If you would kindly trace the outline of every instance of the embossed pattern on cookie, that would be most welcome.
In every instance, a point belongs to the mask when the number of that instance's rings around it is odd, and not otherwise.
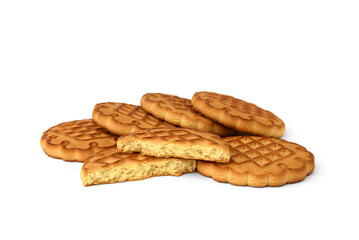
[[[116,141],[118,136],[113,134],[102,128],[91,119],[87,119],[85,120],[79,120],[62,123],[55,126],[44,132],[41,138],[41,145],[45,152],[47,154],[52,157],[62,159],[68,161],[76,161],[83,162],[88,158],[95,153],[111,147],[116,146]]]
[[[242,132],[269,137],[281,137],[285,131],[285,125],[282,120],[271,112],[263,109],[251,103],[226,95],[210,92],[198,92],[193,95],[192,102],[193,107],[207,117],[220,123],[227,127],[235,129]]]
[[[219,182],[227,182],[236,185],[247,185],[256,187],[273,186],[280,186],[289,183],[294,183],[302,180],[314,170],[314,155],[308,151],[303,147],[297,144],[280,139],[254,136],[234,136],[232,137],[223,138],[231,147],[231,160],[227,163],[221,164],[199,161],[197,165],[197,171],[205,176],[210,177]]]
[[[104,103],[100,103],[96,105],[93,111],[92,117],[101,127],[105,128],[111,132],[115,134],[122,135],[128,134],[140,130],[149,128],[176,127],[171,124],[161,120],[151,115],[146,112],[139,106],[123,103],[108,102]]]
[[[207,118],[199,112],[195,111],[192,105],[190,100],[173,95],[158,93],[148,93],[142,96],[141,105],[143,109],[158,118],[179,126],[217,134],[221,136],[235,135],[236,131],[233,129],[228,128],[214,121]]]

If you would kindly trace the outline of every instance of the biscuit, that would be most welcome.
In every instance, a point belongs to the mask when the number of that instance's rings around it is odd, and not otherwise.
[[[190,100],[185,98],[181,98],[177,96],[173,95],[158,93],[148,93],[142,96],[141,105],[144,110],[149,113],[160,119],[173,124],[184,128],[188,128],[213,133],[222,136],[236,135],[236,130],[228,128],[218,123],[207,118],[200,113],[194,110]]]
[[[112,183],[127,181],[131,181],[144,179],[156,176],[166,176],[164,175],[180,176],[185,173],[194,172],[196,167],[196,160],[186,160],[175,158],[159,158],[147,156],[135,153],[119,153],[115,147],[105,150],[96,154],[87,160],[82,167],[81,172],[81,178],[84,186],[97,185],[97,184]]]
[[[92,116],[93,119],[97,124],[111,132],[118,135],[124,135],[140,130],[149,128],[174,127],[172,124],[162,121],[144,111],[140,106],[122,103],[108,102],[104,103],[100,103],[96,105],[93,111]]]
[[[198,161],[197,166],[197,171],[204,176],[210,177],[219,182],[227,182],[236,185],[246,185],[255,187],[276,186],[280,186],[289,183],[294,183],[302,180],[314,170],[314,155],[303,147],[297,144],[280,139],[254,136],[235,136],[223,138],[231,147],[231,160],[227,163],[217,163],[202,161]]]
[[[62,123],[51,128],[44,132],[41,138],[41,145],[46,154],[52,157],[62,159],[66,161],[74,161],[83,162],[95,153],[112,147],[116,146],[116,141],[118,137],[97,125],[94,121],[90,119],[79,120]]]
[[[217,135],[210,133],[202,132],[197,130],[181,128],[163,128],[159,129],[148,129],[135,132],[128,135],[119,137],[117,145],[119,152],[131,153],[136,152],[146,155],[158,157],[174,157],[186,159],[197,159],[220,162],[229,162],[230,156],[229,145],[225,142]]]
[[[222,124],[227,127],[232,128],[245,133],[262,136],[279,138],[285,133],[285,125],[283,121],[271,112],[263,109],[255,105],[233,97],[231,96],[210,92],[196,92],[193,96],[191,101],[194,109],[198,111],[207,117]]]

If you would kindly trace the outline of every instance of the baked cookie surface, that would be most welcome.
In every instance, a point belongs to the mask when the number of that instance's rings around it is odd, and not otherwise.
[[[195,129],[201,131],[210,132],[218,135],[223,136],[235,135],[236,131],[233,129],[228,128],[214,121],[209,119],[200,113],[195,111],[191,103],[191,100],[173,95],[158,93],[148,93],[142,96],[141,105],[144,110],[149,113],[160,119],[178,126],[185,128]]]
[[[164,175],[180,176],[185,173],[194,172],[196,167],[196,160],[186,160],[175,158],[159,158],[146,156],[136,153],[119,153],[116,147],[113,148],[105,150],[94,155],[85,162],[81,170],[81,178],[84,186],[118,182],[140,180],[156,176],[166,176]]]
[[[104,103],[100,103],[95,106],[92,115],[93,120],[99,125],[104,128],[113,133],[119,135],[123,135],[131,133],[140,130],[149,128],[176,127],[171,124],[161,120],[151,115],[146,112],[139,106],[123,103],[108,102]]]
[[[275,186],[280,186],[289,183],[294,183],[302,180],[314,170],[314,155],[298,144],[275,138],[260,137],[254,136],[235,136],[223,138],[231,147],[231,158],[229,163],[215,163],[203,161],[198,161],[197,166],[197,171],[204,176],[210,177],[219,182],[227,182],[236,185],[247,185],[256,187]]]
[[[83,162],[95,153],[115,146],[118,136],[113,134],[102,128],[89,118],[85,120],[79,120],[62,123],[52,127],[43,133],[41,140],[41,145],[46,154],[52,157],[62,159],[66,161],[74,161]]]
[[[194,109],[211,119],[220,123],[227,127],[232,128],[245,133],[269,137],[281,137],[285,131],[285,125],[283,121],[271,112],[263,109],[251,103],[226,95],[210,92],[196,92],[193,96],[191,101]]]
[[[181,128],[163,128],[159,129],[147,129],[135,132],[118,138],[117,145],[119,152],[124,152],[128,153],[139,152],[145,155],[160,157],[174,157],[186,159],[200,159],[209,161],[224,162],[228,162],[230,158],[229,145],[225,142],[217,135],[210,133],[191,129]]]

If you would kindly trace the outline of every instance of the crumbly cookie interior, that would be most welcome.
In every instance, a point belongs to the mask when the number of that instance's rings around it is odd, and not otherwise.
[[[151,161],[151,163],[144,161],[134,167],[128,168],[123,168],[115,165],[111,165],[107,167],[101,168],[91,172],[81,172],[81,178],[85,186],[95,185],[99,184],[108,183],[114,183],[118,182],[139,180],[157,176],[171,175],[174,176],[180,176],[185,173],[194,172],[196,167],[196,160],[184,160],[172,159],[174,160],[162,161],[158,161],[158,163]]]

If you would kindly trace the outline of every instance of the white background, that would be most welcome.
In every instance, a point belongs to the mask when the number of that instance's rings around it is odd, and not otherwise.
[[[359,1],[305,1],[199,1],[195,0],[99,1],[4,1],[0,1],[1,158],[0,239],[243,239],[321,239],[325,238],[358,239],[358,175],[359,169],[358,146],[358,108],[359,52]],[[286,123],[287,130],[283,138],[301,144],[315,154],[316,170],[302,182],[274,188],[241,187],[219,183],[195,173],[177,177],[159,177],[141,181],[87,187],[83,187],[80,177],[81,164],[65,162],[48,157],[39,146],[42,132],[54,125],[66,121],[89,118],[96,103],[110,101],[138,104],[142,95],[148,92],[160,92],[191,98],[194,92],[205,90],[228,94],[255,104],[276,114]]]

